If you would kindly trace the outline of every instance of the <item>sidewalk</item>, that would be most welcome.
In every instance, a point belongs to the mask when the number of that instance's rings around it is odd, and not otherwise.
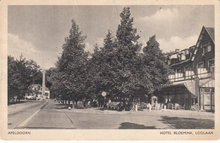
[[[22,103],[18,103],[9,105],[8,108],[8,115],[11,114],[13,114],[21,111],[25,109],[37,106],[40,104],[44,103],[44,101],[29,100],[27,101],[26,101]]]
[[[114,114],[119,115],[126,114],[130,114],[138,116],[160,116],[177,117],[187,118],[204,119],[209,119],[214,120],[214,115],[216,114],[209,112],[194,111],[188,110],[165,110],[167,111],[161,110],[154,110],[150,111],[146,109],[142,111],[125,111],[107,110],[101,110],[100,108],[96,108],[78,109],[74,109],[74,108],[70,110],[64,108],[65,112],[81,113],[106,114]]]

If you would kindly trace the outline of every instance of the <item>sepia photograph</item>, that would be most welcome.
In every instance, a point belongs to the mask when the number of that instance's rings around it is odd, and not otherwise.
[[[114,130],[159,131],[158,135],[213,135],[216,125],[216,110],[215,75],[216,52],[215,47],[216,24],[215,5],[208,4],[198,5],[165,5],[161,4],[153,5],[100,5],[7,5],[7,12],[7,47],[6,51],[7,63],[7,76],[6,80],[7,86],[5,98],[7,118],[7,126],[8,134],[28,134],[38,130],[54,131],[52,130],[67,131],[93,129],[104,132]]]

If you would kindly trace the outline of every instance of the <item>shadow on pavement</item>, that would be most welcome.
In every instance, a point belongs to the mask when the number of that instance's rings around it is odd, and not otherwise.
[[[62,104],[55,104],[56,108],[55,106],[55,109],[68,109],[68,105]]]
[[[159,121],[161,121],[165,124],[168,124],[172,126],[173,128],[178,129],[214,129],[214,120],[206,119],[202,119],[188,118],[172,117],[165,116],[161,116],[162,120]]]
[[[125,123],[121,123],[119,129],[156,129],[155,126],[147,126],[133,123],[127,122],[123,122]]]

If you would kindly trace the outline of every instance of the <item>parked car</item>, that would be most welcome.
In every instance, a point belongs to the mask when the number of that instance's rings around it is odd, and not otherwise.
[[[44,100],[44,98],[42,97],[37,97],[36,100]]]
[[[36,97],[32,95],[28,95],[30,96],[25,96],[25,99],[28,100],[36,100]]]

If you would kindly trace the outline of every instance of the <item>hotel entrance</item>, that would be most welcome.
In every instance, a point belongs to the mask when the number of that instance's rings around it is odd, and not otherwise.
[[[215,98],[214,89],[213,87],[200,87],[200,104],[201,110],[205,110],[214,112],[215,110],[215,102],[214,104],[215,99],[213,98]]]

